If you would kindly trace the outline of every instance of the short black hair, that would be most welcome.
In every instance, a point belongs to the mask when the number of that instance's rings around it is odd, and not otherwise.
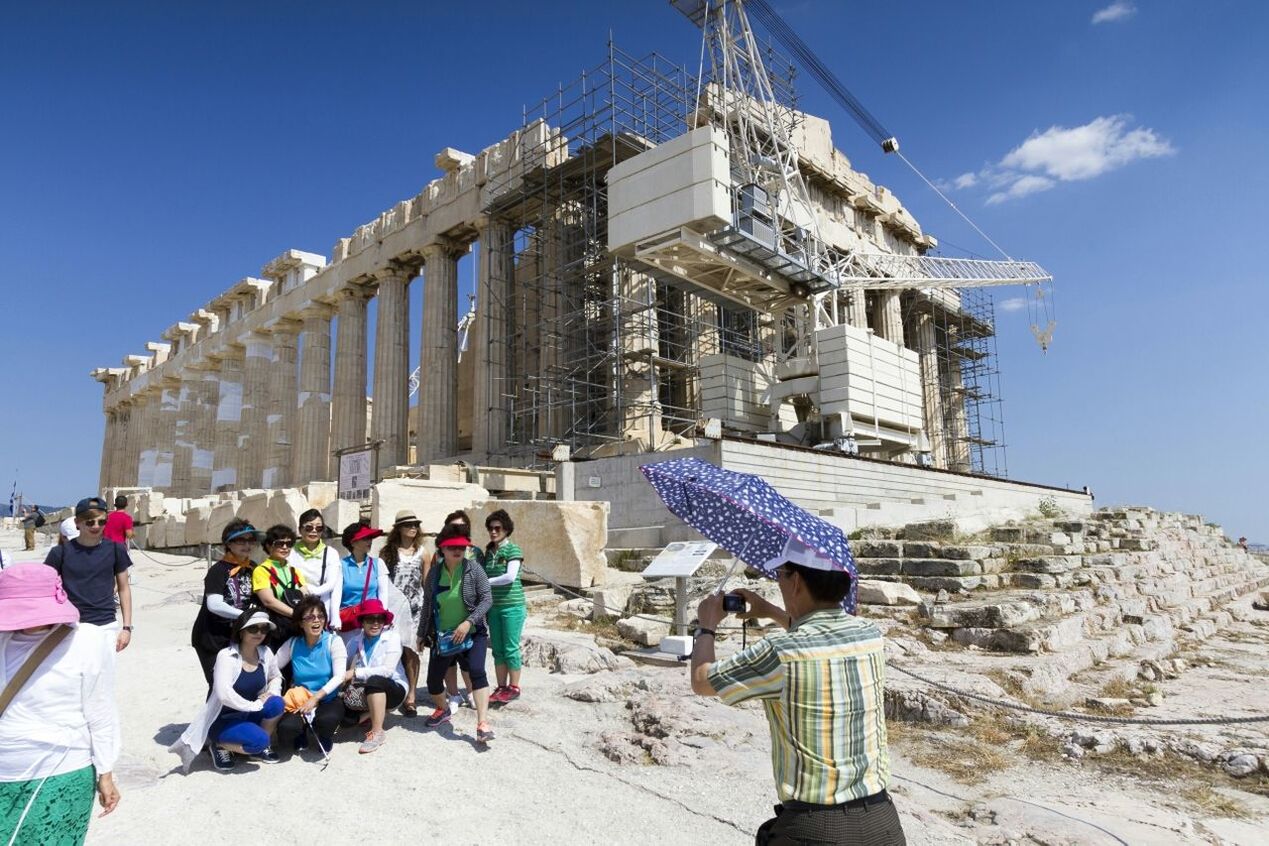
[[[329,616],[323,599],[315,595],[309,594],[304,596],[291,612],[293,622],[298,625],[309,610],[314,610],[318,611],[326,622],[329,623]]]
[[[241,644],[243,630],[246,626],[252,615],[259,613],[267,613],[263,607],[257,604],[249,604],[231,624],[230,641],[236,645]]]
[[[263,548],[267,551],[271,548],[276,541],[285,539],[293,542],[297,540],[297,534],[293,529],[284,524],[276,524],[267,530],[265,537],[262,543]]]
[[[489,514],[486,518],[485,523],[486,531],[492,522],[497,522],[502,525],[506,536],[510,536],[514,530],[514,524],[508,513],[503,509],[497,509]]]
[[[322,520],[323,526],[325,529],[325,522],[320,510],[314,508],[310,508],[299,515],[297,523],[298,526],[302,526],[315,518]]]
[[[470,532],[464,527],[454,524],[447,523],[437,535],[435,540],[437,549],[440,550],[441,543],[452,538],[462,538],[470,543]]]
[[[227,524],[222,531],[222,545],[227,544],[230,536],[244,529],[252,529],[250,522],[243,519],[234,519]],[[253,540],[259,535],[254,535],[249,538]]]
[[[352,537],[361,529],[370,525],[369,519],[361,519],[344,527],[341,533],[341,542],[345,549],[351,552]]]
[[[127,497],[123,495],[117,495],[114,500],[114,505],[116,509],[123,509],[127,507],[128,503]]]
[[[460,509],[452,512],[445,517],[444,522],[447,525],[456,520],[462,520],[467,526],[471,525],[470,517],[465,510]]]
[[[809,592],[816,601],[826,603],[840,603],[850,591],[851,579],[847,572],[838,570],[825,570],[807,567],[787,560],[783,566],[789,573],[797,573],[807,586]]]

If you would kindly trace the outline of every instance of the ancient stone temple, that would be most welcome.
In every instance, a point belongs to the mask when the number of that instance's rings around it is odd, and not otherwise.
[[[472,464],[546,467],[559,446],[576,459],[616,457],[689,445],[702,436],[815,448],[825,453],[997,476],[1004,474],[990,298],[980,292],[982,269],[936,264],[936,244],[892,193],[856,171],[833,143],[828,122],[787,107],[781,112],[811,208],[790,211],[776,186],[741,179],[732,96],[655,57],[636,61],[613,47],[607,62],[538,106],[506,137],[472,155],[449,147],[434,156],[441,175],[332,246],[329,257],[290,248],[178,321],[138,353],[91,374],[104,385],[103,488],[141,486],[182,498],[250,488],[280,488],[336,478],[338,451],[375,443],[381,475],[396,467],[464,460]],[[478,279],[471,313],[459,300],[458,260],[474,250]],[[893,284],[919,262],[929,285]],[[422,315],[408,314],[410,285],[422,286]],[[851,260],[841,260],[828,272],[816,262],[828,252]],[[373,345],[368,335],[367,309],[377,299]],[[412,343],[420,364],[411,374]]]

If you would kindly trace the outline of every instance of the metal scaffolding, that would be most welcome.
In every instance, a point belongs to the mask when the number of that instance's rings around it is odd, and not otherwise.
[[[701,419],[700,359],[718,353],[766,366],[776,364],[778,347],[791,339],[791,312],[767,313],[718,296],[639,261],[609,253],[607,171],[623,161],[684,134],[702,118],[711,93],[691,72],[653,53],[638,59],[610,44],[606,60],[523,113],[524,160],[541,162],[514,182],[488,186],[488,216],[511,226],[511,239],[479,248],[508,251],[489,260],[511,268],[512,283],[478,309],[505,316],[505,331],[492,333],[489,356],[504,363],[490,387],[490,408],[506,438],[489,439],[494,461],[523,466],[545,465],[554,446],[567,444],[575,457],[609,454],[623,448],[658,449],[673,435],[694,432]],[[905,316],[928,310],[936,326],[946,467],[1004,476],[1003,445],[990,293],[945,289],[904,291]],[[791,65],[768,53],[765,66],[788,70],[770,75],[775,99],[797,116]]]

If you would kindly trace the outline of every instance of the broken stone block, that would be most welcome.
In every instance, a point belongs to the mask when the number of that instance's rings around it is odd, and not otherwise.
[[[966,560],[938,559],[903,559],[901,572],[905,576],[972,576],[981,574],[981,565],[978,561]]]
[[[1230,776],[1237,778],[1242,778],[1257,772],[1260,766],[1259,759],[1254,755],[1245,753],[1243,754],[1236,754],[1221,762],[1221,769]]]
[[[902,567],[902,561],[897,558],[855,558],[857,572],[861,575],[899,575]]]
[[[1110,712],[1127,709],[1131,707],[1131,703],[1129,699],[1116,697],[1091,697],[1086,700],[1085,704],[1088,709],[1097,711]]]
[[[863,558],[898,558],[903,556],[903,543],[896,541],[863,539],[851,542],[850,546],[853,555],[856,559]]]
[[[480,503],[469,512],[478,536],[483,536],[484,519],[494,510],[504,508],[515,523],[514,539],[524,553],[524,569],[531,572],[526,575],[532,581],[533,574],[569,588],[587,588],[603,583],[607,572],[607,561],[604,551],[607,538],[609,502],[522,500],[509,501],[493,500]]]
[[[331,481],[310,482],[304,486],[302,493],[309,507],[321,510],[338,498],[338,483]]]
[[[593,591],[591,617],[593,619],[621,617],[625,615],[634,586],[630,584],[620,585],[608,585]]]
[[[662,638],[670,634],[671,626],[669,622],[661,622],[652,620],[645,617],[633,617],[617,620],[617,630],[622,637],[644,646],[658,646]]]
[[[858,602],[863,604],[893,606],[902,605],[918,605],[921,601],[919,596],[913,588],[900,582],[881,582],[860,580],[858,591]]]
[[[358,503],[346,500],[336,499],[321,509],[323,524],[328,527],[337,535],[347,526],[360,519],[360,507]],[[387,531],[390,527],[382,527]]]
[[[950,520],[936,520],[909,524],[903,528],[903,540],[930,541],[952,540],[956,533],[956,524]]]

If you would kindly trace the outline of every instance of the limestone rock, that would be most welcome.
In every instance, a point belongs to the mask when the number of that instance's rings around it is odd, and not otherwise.
[[[1236,778],[1242,778],[1257,772],[1260,766],[1258,758],[1254,755],[1245,753],[1233,755],[1220,763],[1222,770],[1229,775]]]
[[[232,500],[225,500],[215,505],[210,512],[207,523],[206,534],[209,543],[219,544],[225,526],[236,518],[238,503]],[[256,526],[257,530],[262,527]]]
[[[479,503],[471,513],[473,527],[480,527],[476,534],[482,537],[484,519],[496,509],[505,509],[515,523],[514,539],[525,554],[524,568],[555,583],[571,588],[586,588],[602,583],[605,577],[607,560],[603,550],[606,546],[609,504],[604,502],[529,500],[503,501],[493,500]]]
[[[213,506],[209,505],[196,505],[185,511],[185,529],[184,544],[192,546],[208,543],[220,543],[220,538],[218,534],[214,539],[208,537],[208,525]]]
[[[624,585],[608,585],[592,592],[592,604],[591,619],[611,618],[625,616],[634,585],[626,584]]]
[[[298,489],[292,488],[271,491],[267,503],[263,525],[256,524],[258,528],[266,528],[278,524],[286,525],[293,529],[298,529],[298,517],[305,511],[312,507],[307,499]],[[334,527],[337,532],[341,527]]]
[[[329,527],[333,532],[338,533],[346,526],[358,520],[360,516],[360,506],[356,502],[336,499],[321,508],[323,524]]]
[[[321,510],[337,499],[338,483],[330,481],[318,481],[307,484],[303,489],[303,496],[310,507]]]
[[[624,699],[636,688],[646,690],[648,686],[646,680],[640,677],[637,670],[629,670],[616,673],[597,673],[566,685],[562,690],[562,694],[567,698],[577,701],[598,703],[618,701]]]
[[[921,604],[921,598],[913,588],[900,582],[878,582],[861,580],[858,589],[858,602],[864,604],[892,606],[903,605],[915,606]]]
[[[418,516],[425,531],[438,531],[448,513],[460,509],[467,510],[472,517],[475,540],[479,544],[483,538],[483,516],[478,520],[472,510],[477,503],[489,499],[488,491],[478,486],[461,482],[448,482],[401,478],[383,480],[372,487],[371,520],[373,526],[390,527],[398,510],[410,509]],[[520,534],[525,530],[518,519],[515,539],[523,546]],[[526,559],[526,566],[532,568],[534,563]]]
[[[618,620],[617,625],[618,631],[622,637],[644,646],[657,646],[662,638],[670,634],[671,626],[668,622],[659,622],[643,617],[633,617]]]
[[[272,524],[268,522],[268,507],[271,491],[253,491],[249,493],[244,491],[244,495],[239,501],[237,512],[238,518],[246,520],[259,530],[267,530]],[[295,529],[294,524],[290,528]]]
[[[621,670],[633,667],[633,662],[626,658],[618,656],[607,648],[598,646],[590,636],[554,631],[550,636],[531,634],[525,636],[522,645],[523,660],[527,665],[547,668],[553,672],[581,675],[604,671]]]

